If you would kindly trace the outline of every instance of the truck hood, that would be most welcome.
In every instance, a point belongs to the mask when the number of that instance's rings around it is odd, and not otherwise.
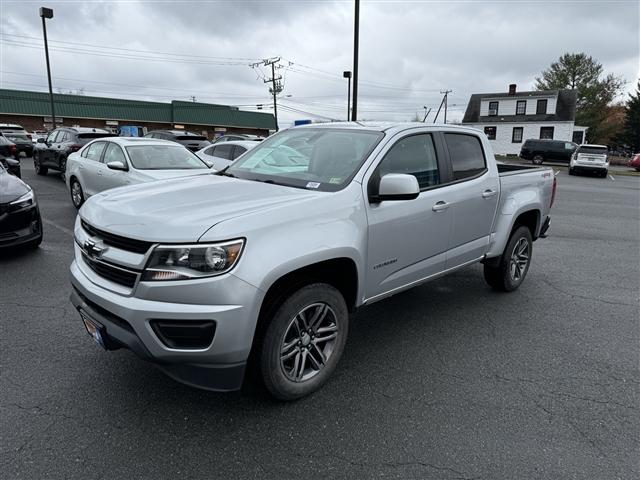
[[[301,189],[213,175],[199,175],[191,177],[165,180],[113,189],[93,196],[80,209],[80,217],[97,228],[126,237],[154,242],[173,243],[184,243],[195,242],[214,225],[229,219],[271,209],[283,204],[316,197],[319,193]]]

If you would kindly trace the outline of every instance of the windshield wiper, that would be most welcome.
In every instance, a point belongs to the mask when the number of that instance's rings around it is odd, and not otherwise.
[[[231,173],[227,173],[227,171],[231,165],[229,165],[227,166],[215,173],[215,175],[223,176],[227,176],[233,178],[236,176]]]

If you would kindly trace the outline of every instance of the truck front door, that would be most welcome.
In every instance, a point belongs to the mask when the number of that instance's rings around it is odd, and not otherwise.
[[[373,203],[367,202],[368,238],[366,294],[369,299],[389,293],[440,272],[444,269],[446,251],[448,246],[452,217],[449,188],[441,185],[443,150],[437,147],[432,134],[420,133],[402,137],[393,144],[373,172],[365,178],[364,189],[374,189],[382,176],[391,173],[411,174],[417,178],[421,191],[417,199]]]

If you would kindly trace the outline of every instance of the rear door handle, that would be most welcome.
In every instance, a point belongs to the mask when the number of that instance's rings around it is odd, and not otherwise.
[[[449,203],[442,201],[438,201],[437,203],[433,205],[432,210],[435,212],[439,212],[447,210],[449,207]]]
[[[497,190],[490,189],[486,189],[488,190],[483,191],[482,196],[484,199],[489,198],[494,196],[498,193]]]

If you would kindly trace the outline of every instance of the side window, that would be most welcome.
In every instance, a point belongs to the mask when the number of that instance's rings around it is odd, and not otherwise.
[[[445,133],[445,141],[450,155],[454,180],[459,180],[476,176],[486,170],[486,165],[485,158],[480,139],[474,135]]]
[[[516,114],[518,115],[522,115],[526,114],[526,100],[518,100],[516,104]]]
[[[224,145],[219,145],[215,147],[213,155],[217,157],[229,160],[233,159],[232,158],[231,154],[232,154],[233,145],[227,144],[222,144]]]
[[[234,160],[244,153],[245,151],[246,153],[246,148],[239,145],[236,145],[233,151],[233,153],[232,157]]]
[[[213,156],[214,154],[215,147],[209,147],[211,148],[207,148],[204,152],[206,155]]]
[[[541,127],[540,130],[540,139],[553,139],[554,133],[554,127]]]
[[[523,127],[513,127],[512,134],[512,143],[520,143],[522,142],[523,132]]]
[[[48,135],[48,136],[46,140],[47,143],[53,143],[56,141],[56,137],[62,132],[57,130],[52,132]]]
[[[498,108],[499,102],[497,101],[490,101],[489,104],[489,113],[488,111],[489,116],[497,116],[498,114]]]
[[[484,127],[484,132],[488,139],[490,140],[494,140],[496,139],[497,127],[493,126],[489,127]]]
[[[70,141],[70,135],[69,133],[65,131],[61,131],[56,140],[57,143],[61,143]]]
[[[540,99],[538,100],[537,101],[536,110],[536,114],[546,114],[547,112],[547,99]]]
[[[100,158],[105,146],[105,142],[95,142],[88,146],[87,151],[86,158],[100,163]]]
[[[440,179],[435,148],[431,134],[419,134],[403,138],[393,145],[377,168],[379,177],[392,173],[409,174],[415,176],[419,183],[420,189],[424,189],[436,185],[440,184]]]
[[[106,164],[110,162],[117,161],[121,163],[126,166],[127,164],[124,154],[119,146],[114,143],[108,143],[105,153],[103,161]]]

